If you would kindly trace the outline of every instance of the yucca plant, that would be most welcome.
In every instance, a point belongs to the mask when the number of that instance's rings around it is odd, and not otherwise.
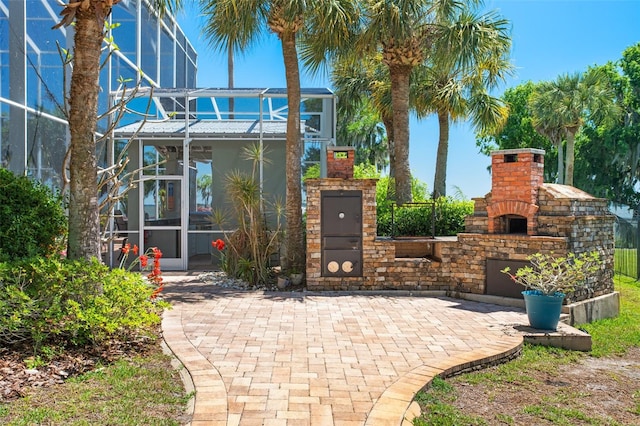
[[[232,212],[225,212],[218,208],[214,210],[212,220],[223,230],[228,222],[227,218],[232,215],[237,223],[237,229],[232,232],[225,231],[226,242],[221,268],[230,276],[244,280],[254,284],[262,284],[268,282],[271,276],[271,267],[270,260],[273,255],[278,253],[282,238],[281,219],[283,215],[283,206],[281,201],[277,200],[269,202],[262,196],[260,184],[258,177],[260,160],[268,164],[265,153],[258,143],[246,147],[243,151],[243,158],[254,163],[250,174],[236,170],[229,173],[226,178],[226,185],[227,193],[231,202]],[[273,216],[273,230],[268,226]]]

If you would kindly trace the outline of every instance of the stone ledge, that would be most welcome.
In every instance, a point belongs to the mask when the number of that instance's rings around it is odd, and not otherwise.
[[[591,336],[587,333],[560,322],[556,331],[538,330],[527,326],[516,327],[516,329],[523,333],[524,341],[528,343],[546,346],[562,348],[570,350],[589,352],[592,347],[592,341]]]
[[[619,292],[615,291],[614,292],[563,306],[562,312],[568,315],[567,323],[570,325],[579,324],[590,323],[597,320],[608,318],[612,318],[618,316],[620,309],[620,297]]]

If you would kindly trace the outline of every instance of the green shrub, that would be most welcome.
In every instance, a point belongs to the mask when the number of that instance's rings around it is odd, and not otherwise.
[[[38,182],[22,176],[16,176],[8,170],[0,168],[0,260],[16,259],[47,255],[60,250],[63,243],[67,221],[60,197],[55,195],[45,186]]]
[[[444,236],[455,235],[465,230],[465,217],[473,214],[474,204],[472,200],[461,200],[448,197],[440,197],[436,203],[436,235]]]
[[[447,197],[441,197],[435,203],[435,214],[432,213],[432,204],[405,206],[395,206],[393,214],[393,224],[390,204],[378,209],[377,229],[378,235],[392,236],[392,225],[394,236],[431,236],[433,219],[435,218],[435,236],[442,236],[454,235],[464,231],[465,217],[473,213],[473,201],[458,200]]]
[[[99,345],[108,341],[125,342],[141,335],[151,335],[160,321],[160,310],[164,304],[152,302],[151,297],[155,287],[146,281],[140,274],[119,269],[110,269],[96,260],[91,261],[81,260],[75,261],[51,258],[33,258],[7,263],[0,263],[0,345],[12,345],[22,342],[32,345],[36,350],[44,345]]]

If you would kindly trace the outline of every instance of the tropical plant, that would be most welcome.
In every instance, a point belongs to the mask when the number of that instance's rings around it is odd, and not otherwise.
[[[471,8],[461,10],[439,29],[440,36],[433,45],[427,62],[415,69],[412,84],[418,116],[422,117],[435,112],[438,118],[440,132],[437,153],[433,192],[434,199],[446,195],[446,174],[449,138],[449,122],[471,118],[472,125],[481,133],[491,133],[503,127],[508,115],[508,109],[502,100],[489,94],[513,69],[508,59],[511,42],[508,33],[508,21],[493,12],[478,17]]]
[[[233,210],[230,214],[218,208],[214,209],[212,219],[222,229],[227,228],[228,219],[231,214],[237,225],[237,229],[232,232],[224,231],[226,241],[218,240],[212,243],[221,253],[224,249],[221,265],[222,269],[230,276],[242,279],[253,284],[263,284],[268,282],[271,277],[271,257],[279,251],[282,239],[281,220],[283,209],[282,204],[278,199],[269,204],[262,195],[258,177],[260,160],[268,162],[267,153],[263,151],[258,143],[244,148],[244,157],[253,163],[252,173],[248,174],[237,171],[230,172],[226,177],[226,187]]]
[[[304,261],[304,238],[302,226],[301,168],[302,144],[300,137],[300,82],[297,41],[302,32],[308,33],[322,45],[329,48],[347,32],[355,12],[356,3],[346,0],[327,1],[323,0],[304,1],[264,0],[240,2],[225,0],[200,0],[202,11],[207,20],[205,31],[213,47],[226,48],[232,46],[242,51],[255,43],[268,31],[275,33],[281,43],[284,63],[288,105],[286,147],[286,215],[285,254],[281,260],[285,269],[292,267],[302,268]]]
[[[536,290],[545,295],[553,295],[559,292],[565,294],[572,292],[581,287],[586,287],[593,283],[587,278],[601,268],[599,255],[597,251],[581,253],[577,255],[572,252],[565,256],[557,256],[552,253],[535,253],[526,258],[532,264],[520,268],[513,274],[508,266],[500,272],[507,274],[515,282],[522,285],[528,289]]]
[[[582,128],[586,121],[591,121],[598,123],[615,120],[619,114],[619,108],[615,101],[615,95],[605,76],[600,69],[594,68],[585,73],[564,74],[559,76],[554,82],[542,82],[534,92],[530,100],[530,106],[533,117],[534,127],[540,132],[550,133],[556,136],[561,135],[566,138],[566,159],[564,167],[564,180],[559,182],[569,185],[573,185],[575,149],[575,141],[576,135]],[[558,170],[558,176],[561,176],[562,170]],[[563,156],[559,149],[559,157]],[[558,162],[560,168],[561,158]]]
[[[70,188],[68,212],[69,233],[68,242],[68,256],[72,259],[100,257],[100,229],[98,200],[96,188],[98,173],[95,140],[99,86],[100,59],[106,32],[104,23],[116,3],[112,0],[70,0],[61,11],[61,21],[53,27],[74,25],[74,47],[72,61],[72,72],[70,85],[68,118],[70,134]],[[159,14],[163,14],[167,9],[172,10],[179,8],[182,0],[152,0],[152,4]]]

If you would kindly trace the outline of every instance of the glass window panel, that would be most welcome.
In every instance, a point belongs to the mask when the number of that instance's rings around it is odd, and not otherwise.
[[[174,86],[174,43],[172,38],[164,28],[161,32],[161,76],[160,81],[161,87],[169,88]]]
[[[184,88],[186,84],[185,74],[186,60],[186,55],[184,51],[181,47],[178,47],[176,54],[176,71],[175,69],[176,77],[176,87],[180,88]]]
[[[27,105],[37,110],[42,101],[43,94],[41,82],[38,76],[39,68],[39,59],[32,49],[28,48],[28,57],[27,62],[30,66],[27,66]]]
[[[170,29],[172,29],[174,25],[174,23],[172,15],[169,13],[165,13],[162,18],[162,22]]]
[[[131,60],[134,64],[137,63],[136,58],[136,35],[137,31],[135,2],[122,2],[112,9],[112,22],[120,25],[112,31],[115,43],[117,44],[121,53]]]
[[[195,88],[196,86],[196,73],[197,69],[195,63],[190,61],[187,63],[186,80],[186,87],[189,88]]]
[[[144,180],[144,214],[146,226],[180,226],[180,211],[181,207],[180,184],[180,180]]]
[[[98,113],[100,114],[108,110],[109,104],[109,93],[113,88],[109,83],[109,74],[106,66],[100,73],[100,87],[102,88],[98,93]],[[105,116],[97,122],[97,132],[103,134],[107,131],[109,123],[108,121],[108,117]]]
[[[189,198],[190,202],[189,209],[189,230],[199,230],[218,229],[213,226],[211,214],[213,203],[213,165],[211,144],[205,143],[192,143],[190,146],[190,157],[191,161],[189,177]]]
[[[9,98],[9,81],[10,77],[9,72],[9,55],[3,51],[0,55],[0,96],[4,97]],[[2,36],[0,33],[0,46],[2,43]]]
[[[142,51],[141,65],[142,71],[155,81],[157,78],[157,57],[158,53],[157,38],[157,33],[158,23],[154,14],[151,13],[146,5],[143,5],[142,11],[141,34],[141,53]]]
[[[187,51],[189,59],[195,64],[197,61],[197,55],[191,44],[187,44]]]
[[[27,164],[29,171],[29,175],[35,177],[46,185],[52,188],[60,188],[62,184],[61,172],[67,145],[67,130],[65,125],[39,115],[30,113],[26,116],[28,121],[27,126],[28,135],[27,138],[28,143]]]
[[[129,87],[135,86],[137,77],[137,73],[123,58],[116,54],[112,56],[112,76],[113,74],[112,88],[117,88],[121,83],[125,84]]]
[[[211,242],[220,239],[225,239],[223,232],[190,232],[188,235],[188,244],[189,266],[190,269],[196,268],[213,267],[218,268],[221,260],[221,252],[212,246]]]
[[[160,249],[163,255],[163,258],[181,258],[181,241],[180,230],[163,230],[151,229],[145,233],[145,247],[149,248],[152,247],[156,247]]]
[[[159,145],[145,144],[143,151],[143,163],[145,168],[144,175],[155,175],[159,176],[168,175],[182,175],[182,147],[175,144]]]
[[[63,37],[66,30],[51,31],[51,27],[57,23],[59,18],[56,14],[62,9],[57,5],[52,3],[50,8],[45,7],[42,1],[29,1],[26,8],[26,30],[29,35],[27,42],[28,55],[27,60],[27,102],[28,106],[51,113],[63,105],[64,90],[63,85],[63,73],[62,62],[56,42],[56,37]]]
[[[186,49],[187,51],[187,61],[185,75],[186,73],[186,88],[196,88],[197,59],[197,55],[191,44],[187,43]]]
[[[176,33],[177,43],[179,47],[183,50],[186,48],[186,39],[184,34],[180,28],[178,26],[176,29]]]

